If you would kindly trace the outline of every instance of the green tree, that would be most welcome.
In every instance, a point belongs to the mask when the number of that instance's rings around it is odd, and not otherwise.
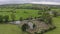
[[[57,12],[55,11],[53,13],[55,18],[56,16],[57,18]]]
[[[12,21],[16,20],[15,19],[15,13],[16,15],[15,7],[12,11],[11,9],[12,14],[11,15]]]
[[[9,16],[7,15],[5,16],[4,17],[4,21],[6,24],[9,20]]]
[[[3,17],[4,16],[0,15],[0,23],[4,22],[3,21]]]
[[[47,12],[50,12],[44,9],[43,10],[42,17],[45,23],[53,24],[52,23],[52,18],[50,14]]]
[[[23,21],[23,19],[24,18],[20,17],[20,21]]]

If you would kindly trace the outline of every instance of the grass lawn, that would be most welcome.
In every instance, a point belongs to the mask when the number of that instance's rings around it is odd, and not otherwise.
[[[53,23],[56,27],[56,29],[45,33],[46,34],[60,34],[60,17],[55,17],[57,18],[53,18]]]
[[[28,34],[23,32],[22,32],[20,28],[19,29],[17,25],[5,24],[0,24],[0,34]]]

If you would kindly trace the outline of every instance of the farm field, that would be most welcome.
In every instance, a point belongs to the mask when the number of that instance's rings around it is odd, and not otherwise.
[[[14,13],[15,17],[15,20],[19,20],[20,16],[21,17],[24,19],[30,17],[30,16],[35,17],[41,16],[39,14],[38,16],[38,11],[42,11],[41,10],[37,10],[29,9],[16,9],[12,11],[16,11],[16,13]],[[1,11],[3,12],[0,12],[0,16],[1,15],[5,16],[3,15],[9,15],[9,20],[11,20],[11,17],[12,13],[11,11],[10,13],[11,9],[4,9],[0,10]],[[6,13],[6,11],[7,11],[7,12]]]
[[[28,33],[23,33],[19,27],[18,26],[18,25],[5,24],[0,24],[0,34],[26,34]],[[24,18],[23,19],[27,18],[31,16],[33,17],[37,17],[41,15],[36,14],[39,13],[37,12],[41,10],[37,10],[27,9],[15,9],[17,10],[13,10],[17,12],[14,14],[15,16],[15,20],[19,20],[20,17]],[[3,11],[1,12],[0,13],[0,15],[4,15],[2,16],[8,15],[9,16],[9,20],[11,20],[11,18],[12,12],[9,12],[10,11],[13,9],[0,9],[0,11]],[[8,12],[6,12],[7,10]]]
[[[23,33],[19,27],[18,29],[18,25],[5,24],[0,24],[0,34],[26,34],[28,33]],[[18,19],[20,17],[26,18],[30,15],[34,17],[35,16],[40,16],[36,13],[40,10],[32,10],[28,9],[30,10],[24,9],[16,9],[16,16],[17,16],[19,17],[15,19]],[[57,28],[51,31],[44,33],[47,34],[58,34],[56,33],[60,34],[60,17],[53,17],[53,23]],[[24,11],[28,12],[28,14],[25,14]],[[57,11],[58,11],[58,10],[57,9]],[[0,12],[0,14],[1,14],[1,13]],[[9,16],[9,13],[8,14]]]
[[[34,10],[34,9],[11,9],[11,8],[6,9],[6,8],[0,9],[0,15],[5,16],[5,15],[8,15],[9,16],[9,20],[12,20],[12,17],[16,20],[19,20],[21,16],[24,19],[31,17],[35,18],[36,17],[42,16],[40,14],[38,15],[38,13],[40,11],[41,12],[42,10]],[[21,31],[21,28],[18,27],[18,25],[12,25],[12,24],[0,24],[0,34],[28,34],[28,33],[25,33]],[[57,34],[57,33],[60,34],[60,16],[59,17],[53,17],[53,23],[56,26],[56,29],[53,30],[52,31],[49,31],[43,34]],[[52,11],[56,11],[59,12],[60,11],[60,9],[52,9]],[[27,7],[28,5],[26,5]],[[13,10],[11,11],[11,10]],[[11,16],[13,16],[11,17]],[[24,8],[25,8],[25,7]],[[13,12],[12,11],[13,11]]]
[[[28,33],[23,33],[19,27],[18,29],[18,25],[6,24],[0,24],[0,34],[26,34]]]
[[[27,9],[16,9],[16,19],[19,19],[21,17],[24,19],[30,17],[30,16],[34,17],[38,17],[39,16],[38,13],[39,10]]]

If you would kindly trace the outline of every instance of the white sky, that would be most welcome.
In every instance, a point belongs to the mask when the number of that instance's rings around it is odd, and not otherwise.
[[[54,2],[47,2],[43,1],[41,2],[30,2],[33,4],[44,4],[55,5],[60,5],[60,3]]]
[[[0,4],[9,4],[20,3],[44,3],[55,4],[60,4],[60,0],[0,0]]]

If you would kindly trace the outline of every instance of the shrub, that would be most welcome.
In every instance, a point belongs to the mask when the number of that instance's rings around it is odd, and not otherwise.
[[[57,12],[55,11],[53,13],[55,18],[56,16],[57,18]]]
[[[34,19],[30,16],[31,17],[26,18],[26,20],[30,20]]]
[[[24,13],[28,14],[27,13],[29,12],[24,11]]]
[[[7,15],[5,16],[4,17],[4,21],[6,24],[9,20],[9,16]]]
[[[41,18],[38,20],[43,21],[44,21],[44,18]]]
[[[24,18],[20,17],[20,21],[23,21],[23,19]]]
[[[3,21],[3,17],[4,16],[0,15],[0,23],[4,22]]]
[[[38,34],[36,31],[34,34]]]
[[[38,11],[38,15],[42,15],[42,12],[40,11]]]
[[[48,24],[52,24],[52,17],[48,17],[46,20],[47,25]]]

